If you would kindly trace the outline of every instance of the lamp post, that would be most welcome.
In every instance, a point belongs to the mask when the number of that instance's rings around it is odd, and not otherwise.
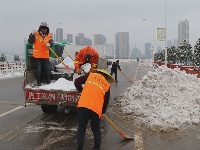
[[[154,47],[152,46],[150,47],[151,55],[152,63],[154,63],[154,53],[153,50],[154,52]]]
[[[165,1],[165,64],[167,67],[167,47],[166,44],[167,46],[166,40],[167,42],[166,37],[167,39],[166,26],[166,0]]]
[[[147,20],[152,23],[153,28],[152,31],[153,31],[152,34],[152,45],[156,44],[154,42],[154,24],[151,20],[147,19],[143,19],[145,22]],[[153,58],[153,52],[154,46],[152,46],[150,47],[151,57],[151,58],[154,63]]]
[[[145,18],[142,20],[147,21],[149,21],[152,25],[153,29],[152,30],[152,46],[154,43],[154,36],[155,38],[154,33],[154,24],[152,20],[146,19]]]

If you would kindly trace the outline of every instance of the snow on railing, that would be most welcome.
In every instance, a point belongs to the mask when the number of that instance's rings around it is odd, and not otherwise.
[[[7,63],[5,64],[1,64],[0,67],[0,76],[10,75],[14,76],[16,74],[20,73],[24,73],[25,69],[25,63]]]

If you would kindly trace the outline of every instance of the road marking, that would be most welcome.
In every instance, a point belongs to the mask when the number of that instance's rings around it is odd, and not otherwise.
[[[24,107],[25,106],[19,106],[15,108],[4,113],[0,114],[0,118],[15,111]]]
[[[135,132],[134,136],[135,144],[135,149],[138,150],[144,150],[144,146],[142,138],[142,135],[139,129],[141,129],[137,127],[135,128],[134,129],[134,134]]]

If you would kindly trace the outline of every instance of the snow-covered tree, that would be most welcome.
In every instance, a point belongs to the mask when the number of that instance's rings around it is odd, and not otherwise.
[[[184,64],[187,65],[188,63],[192,63],[193,61],[193,50],[191,46],[191,44],[187,43],[186,40],[183,40],[181,44],[178,48],[177,54],[178,58],[179,61],[181,61],[179,62]]]
[[[15,63],[16,61],[20,61],[20,59],[18,55],[15,55],[14,58]]]
[[[173,45],[171,48],[167,48],[167,61],[170,63],[175,63],[176,61],[176,56],[175,58],[176,54],[176,49]]]
[[[6,57],[3,53],[0,58],[0,62],[5,62],[6,61]]]
[[[193,60],[194,64],[196,67],[200,67],[200,38],[196,41],[196,45],[194,47],[194,55]]]

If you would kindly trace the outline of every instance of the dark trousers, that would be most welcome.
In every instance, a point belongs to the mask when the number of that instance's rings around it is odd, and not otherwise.
[[[114,72],[115,76],[115,80],[117,81],[117,70],[115,70],[111,69],[111,71],[110,75],[112,76]]]
[[[96,113],[89,109],[81,107],[82,108],[78,108],[78,125],[77,138],[77,142],[78,146],[77,150],[82,150],[84,145],[85,134],[88,122],[91,120],[91,129],[93,133],[94,137],[94,148],[99,149],[101,141],[101,136],[100,123],[100,119],[98,115]]]
[[[46,80],[50,80],[50,74],[51,72],[50,67],[50,63],[48,58],[35,58],[36,66],[36,77],[41,79],[42,78],[42,74],[44,74],[44,75],[46,79]]]

